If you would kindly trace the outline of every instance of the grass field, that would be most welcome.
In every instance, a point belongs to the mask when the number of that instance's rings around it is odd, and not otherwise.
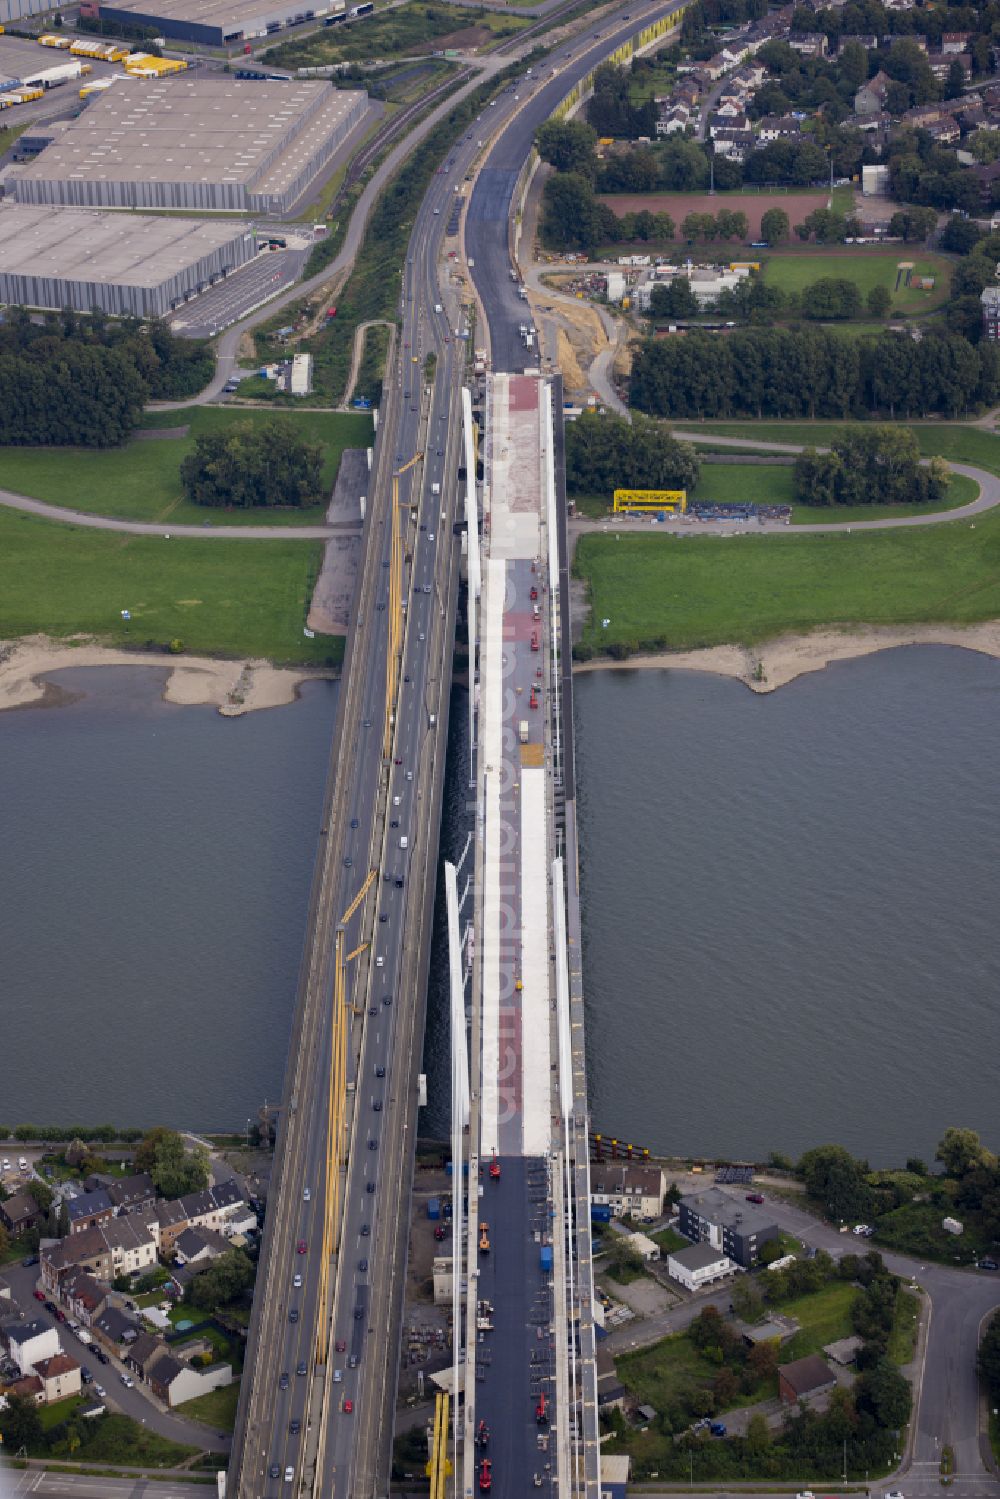
[[[902,246],[888,253],[879,249],[847,248],[841,253],[804,252],[768,255],[761,265],[764,280],[786,291],[799,291],[819,279],[829,277],[852,280],[864,298],[875,285],[883,285],[891,292],[893,311],[907,313],[933,310],[948,298],[951,275],[951,263],[943,257],[932,255],[913,255]],[[899,261],[913,259],[916,276],[936,276],[934,291],[926,292],[902,287],[896,291],[897,267]]]
[[[781,1363],[787,1362],[819,1352],[826,1344],[849,1335],[852,1331],[850,1309],[858,1293],[856,1287],[850,1283],[835,1281],[816,1292],[780,1305],[780,1313],[794,1318],[801,1324],[799,1329],[781,1349]]]
[[[200,1421],[213,1428],[229,1431],[234,1429],[240,1389],[239,1381],[235,1381],[227,1387],[215,1390],[185,1403],[183,1407],[183,1416]]]
[[[703,1356],[683,1333],[670,1336],[649,1348],[617,1359],[616,1370],[623,1384],[642,1403],[648,1403],[658,1410],[684,1403],[694,1389],[710,1389],[719,1366]],[[749,1394],[740,1394],[726,1409],[767,1398],[771,1391],[765,1381]]]
[[[914,1358],[919,1320],[919,1298],[913,1293],[901,1289],[897,1299],[895,1319],[888,1346],[888,1357],[899,1366],[907,1365]]]
[[[161,429],[188,426],[188,434],[182,438],[135,440],[121,449],[4,448],[1,466],[4,486],[18,493],[90,513],[130,519],[180,524],[279,525],[315,524],[322,521],[326,505],[302,509],[262,509],[230,511],[193,505],[184,499],[179,476],[181,462],[194,448],[196,436],[240,425],[258,425],[275,417],[273,412],[195,406],[177,411],[152,413],[143,419],[144,427]],[[344,447],[369,447],[373,432],[371,418],[366,414],[296,412],[280,414],[305,438],[324,447],[324,485],[332,488]]]
[[[130,537],[47,522],[18,512],[0,511],[0,639],[42,632],[59,638],[85,632],[115,646],[163,645],[179,637],[188,653],[258,656],[289,663],[337,664],[342,658],[343,640],[331,637],[304,638],[302,630],[322,552],[321,542],[277,541],[248,542]],[[122,607],[132,611],[129,626],[119,617]]]
[[[939,455],[953,462],[964,462],[1000,476],[1000,438],[983,429],[960,424],[912,422],[908,424],[916,435],[923,456]],[[744,438],[751,452],[753,442],[784,442],[801,445],[825,446],[845,430],[845,424],[838,422],[742,422],[709,421],[696,423],[701,443],[709,444],[712,435]],[[678,422],[673,425],[686,431],[695,431],[695,423]]]
[[[974,527],[968,522],[881,532],[752,534],[729,538],[654,534],[613,536],[585,535],[578,542],[573,571],[587,583],[592,610],[582,639],[597,649],[663,641],[667,649],[685,649],[727,643],[754,644],[785,633],[797,633],[832,625],[933,623],[971,623],[1000,616],[1000,518],[991,511],[978,518]],[[606,630],[598,626],[603,617],[612,621]]]
[[[278,44],[263,54],[263,60],[274,65],[291,68],[411,54],[432,43],[443,48],[476,45],[477,38],[470,33],[481,32],[480,42],[513,34],[530,24],[526,17],[482,10],[459,10],[439,0],[410,0],[401,6],[380,9],[373,17],[351,26],[324,28],[302,38]]]

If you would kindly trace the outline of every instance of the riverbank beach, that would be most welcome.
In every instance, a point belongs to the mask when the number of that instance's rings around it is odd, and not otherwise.
[[[261,709],[285,706],[295,701],[302,681],[335,677],[339,673],[325,668],[279,668],[264,660],[231,660],[124,651],[97,645],[90,636],[61,641],[38,635],[0,643],[0,711],[59,700],[57,690],[44,680],[48,674],[70,668],[106,666],[146,666],[170,672],[163,690],[164,700],[181,705],[208,705],[217,707],[223,716],[237,716]]]
[[[782,636],[753,647],[725,645],[684,652],[634,655],[625,660],[602,658],[574,665],[574,672],[615,669],[672,669],[701,671],[736,678],[758,693],[771,692],[807,673],[818,671],[833,663],[901,647],[919,645],[944,645],[969,649],[1000,660],[1000,621],[990,621],[965,627],[942,625],[915,625],[907,627],[867,627],[845,631],[821,630],[803,635]]]

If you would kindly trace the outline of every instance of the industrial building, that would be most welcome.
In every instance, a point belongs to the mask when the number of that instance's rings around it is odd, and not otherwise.
[[[0,204],[0,302],[51,309],[68,306],[86,312],[96,307],[111,315],[160,316],[250,260],[256,252],[255,236],[244,224],[215,220],[199,220],[89,212],[84,210],[6,203]]]
[[[187,75],[163,81],[123,78],[91,101],[82,115],[17,176],[11,187],[18,202],[90,207],[281,213],[289,210],[366,113],[367,97],[363,91],[339,91],[322,81],[237,81],[227,78],[192,78]]]
[[[27,40],[3,35],[0,39],[0,95],[16,88],[34,85],[47,88],[79,78],[82,73],[81,59],[71,57],[65,52],[41,47]]]
[[[291,25],[319,18],[344,9],[343,0],[313,0],[309,9],[291,0],[203,0],[153,0],[148,10],[129,9],[121,5],[87,4],[86,0],[80,12],[97,11],[101,20],[115,24],[155,28],[156,33],[170,39],[218,47],[236,45],[274,34]]]
[[[0,0],[0,24],[9,25],[30,17],[41,15],[52,11],[58,8],[49,0]]]

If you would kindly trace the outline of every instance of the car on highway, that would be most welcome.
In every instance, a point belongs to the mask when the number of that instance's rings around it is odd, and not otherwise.
[[[377,1099],[373,1101],[373,1111],[377,1112],[381,1112],[383,1107],[381,1099]]]
[[[293,1277],[293,1288],[298,1289],[302,1287],[302,1276],[300,1273],[296,1273]]]
[[[378,1140],[374,1138],[370,1138],[368,1142],[368,1147],[370,1151],[376,1151],[378,1148]]]
[[[375,1182],[368,1182],[366,1185],[366,1193],[370,1195],[375,1193]]]
[[[343,1409],[345,1413],[350,1414],[353,1412],[353,1403],[351,1399],[345,1399],[343,1403]]]
[[[280,1465],[276,1462],[270,1464],[269,1475],[271,1479],[278,1479],[281,1475]]]
[[[387,913],[383,912],[384,913],[380,913],[379,922],[383,924],[388,922],[389,918]]]
[[[368,1012],[370,1017],[375,1018],[378,1016],[379,1012],[377,1005],[371,1005]]]
[[[335,1348],[337,1352],[344,1352],[346,1349],[346,1340],[340,1339],[335,1342]]]
[[[378,1078],[385,1078],[385,1067],[381,1065],[376,1065],[375,1070],[375,1076]]]
[[[295,1472],[294,1467],[289,1465],[285,1468],[284,1481],[287,1485],[294,1481]]]
[[[376,959],[376,965],[379,969],[384,967],[384,957],[380,954]]]
[[[884,1499],[904,1499],[903,1494],[899,1491],[893,1490],[885,1492]]]
[[[362,1273],[366,1273],[368,1269],[368,1258],[362,1258],[358,1263],[358,1270]]]
[[[392,1002],[392,998],[391,994],[387,994],[383,996],[382,1001],[383,1006],[387,1007],[391,1006]]]
[[[279,1388],[282,1390],[288,1390],[290,1381],[288,1371],[284,1371],[280,1374],[279,1381]]]
[[[299,1419],[292,1419],[289,1424],[289,1433],[292,1435],[298,1435],[301,1430],[301,1423]]]
[[[299,1319],[299,1309],[294,1307],[289,1310],[289,1322],[293,1324],[297,1323]]]
[[[307,1202],[311,1201],[311,1190],[309,1186],[305,1186],[303,1194],[303,1200]]]
[[[299,1240],[296,1247],[296,1250],[299,1255],[303,1255],[307,1253],[307,1242],[304,1240]]]
[[[300,1360],[297,1365],[296,1372],[297,1376],[301,1377],[307,1375],[307,1365],[304,1360]]]
[[[366,1237],[370,1235],[370,1227],[366,1222],[360,1226],[360,1237]]]

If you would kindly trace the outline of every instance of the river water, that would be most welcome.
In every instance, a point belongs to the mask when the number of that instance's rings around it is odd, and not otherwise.
[[[64,671],[49,679],[80,697],[66,705],[0,713],[0,784],[4,787],[0,855],[0,1054],[4,1059],[0,1122],[172,1124],[196,1128],[242,1127],[261,1102],[280,1095],[337,697],[336,683],[307,682],[296,705],[225,720],[213,708],[167,705],[160,696],[167,672],[139,666]]]
[[[995,1066],[1000,1038],[1000,928],[998,921],[1000,663],[965,650],[930,647],[890,651],[825,669],[762,697],[731,680],[680,671],[611,671],[580,675],[576,687],[588,1066],[594,1127],[654,1149],[757,1159],[836,1140],[879,1165],[928,1156],[948,1124],[970,1125],[998,1145]]]
[[[948,1123],[971,1124],[997,1145],[994,1074],[999,1038],[1000,930],[995,916],[1000,816],[995,788],[1000,738],[1000,664],[966,651],[915,647],[838,665],[762,697],[726,679],[672,670],[584,673],[576,682],[589,1075],[594,1127],[657,1150],[756,1158],[836,1139],[879,1164],[930,1154]],[[282,1082],[337,688],[311,682],[296,705],[227,721],[211,710],[162,703],[163,673],[139,667],[61,672],[54,680],[81,696],[66,706],[0,714],[2,788],[0,1052],[5,1062],[0,1122],[179,1123],[197,1128],[241,1128],[264,1098],[277,1098]],[[444,929],[439,901],[428,1010],[426,1133],[447,1133],[449,1079]],[[457,858],[468,831],[466,693],[453,692],[442,853]]]

